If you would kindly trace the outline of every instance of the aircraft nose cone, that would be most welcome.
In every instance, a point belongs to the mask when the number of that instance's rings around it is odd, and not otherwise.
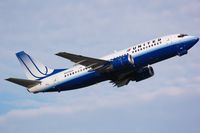
[[[195,44],[199,41],[199,37],[195,37],[195,35],[192,40],[193,40],[194,44]]]
[[[199,37],[194,36],[190,36],[192,37],[187,41],[187,45],[185,45],[185,48],[188,50],[194,46],[199,40]]]
[[[197,43],[199,40],[199,38],[197,36],[195,40],[196,40]]]

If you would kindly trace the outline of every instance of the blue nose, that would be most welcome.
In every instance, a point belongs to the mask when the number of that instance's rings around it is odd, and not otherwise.
[[[197,36],[195,39],[196,44],[199,40],[199,38]]]
[[[194,36],[191,36],[191,38],[187,40],[184,44],[184,47],[188,50],[194,46],[199,40],[199,38]]]
[[[194,45],[199,41],[199,37],[197,37],[193,36],[191,40],[192,44]]]

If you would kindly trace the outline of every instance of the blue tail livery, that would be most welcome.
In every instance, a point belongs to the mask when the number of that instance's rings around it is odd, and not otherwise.
[[[23,51],[16,53],[16,55],[20,63],[23,68],[28,79],[32,80],[36,80],[46,77],[52,73],[53,73],[54,70],[49,68],[41,63],[34,59]]]

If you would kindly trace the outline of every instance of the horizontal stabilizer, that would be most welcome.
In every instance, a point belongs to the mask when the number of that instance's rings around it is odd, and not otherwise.
[[[6,79],[6,80],[11,82],[25,87],[30,88],[41,83],[41,81],[35,80],[20,79],[17,78],[10,78]]]

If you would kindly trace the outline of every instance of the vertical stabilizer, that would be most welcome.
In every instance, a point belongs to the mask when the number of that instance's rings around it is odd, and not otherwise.
[[[25,71],[25,73],[28,79],[33,80],[38,80],[42,78],[46,77],[52,73],[53,73],[54,70],[49,68],[41,63],[35,60],[23,51],[16,53],[17,58],[18,58],[20,63]]]

